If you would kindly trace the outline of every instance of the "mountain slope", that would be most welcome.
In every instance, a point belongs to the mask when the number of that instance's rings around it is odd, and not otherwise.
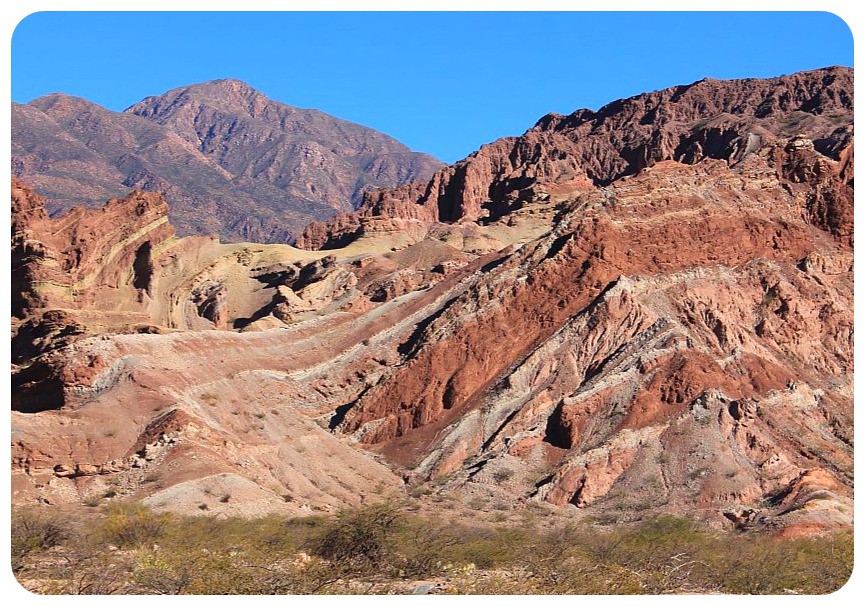
[[[371,129],[337,119],[317,111],[297,109],[271,100],[241,82],[224,80],[179,89],[145,100],[123,113],[112,112],[88,101],[63,95],[49,95],[25,105],[13,104],[12,173],[35,187],[37,192],[49,199],[49,211],[55,213],[78,204],[97,206],[105,200],[138,189],[163,192],[172,206],[172,219],[182,233],[217,234],[226,241],[288,242],[312,219],[322,219],[353,208],[365,187],[401,184],[416,178],[428,178],[441,164],[427,155],[414,153],[393,139]]]
[[[364,188],[427,178],[441,164],[425,154],[414,153],[394,139],[368,128],[332,117],[320,111],[300,109],[270,100],[260,92],[237,80],[220,80],[177,89],[159,96],[148,98],[125,111],[167,126],[235,176],[238,183],[255,182],[265,196],[275,196],[282,192],[300,200],[321,201],[335,209],[346,210],[358,206]]]
[[[693,168],[668,162],[603,189],[580,195],[551,233],[505,256],[484,274],[477,274],[404,344],[404,358],[356,400],[340,424],[341,429],[428,478],[494,486],[494,475],[511,477],[508,488],[558,505],[595,506],[625,517],[645,508],[684,512],[700,507],[760,525],[767,521],[775,503],[815,477],[842,509],[814,505],[813,513],[831,526],[845,522],[851,483],[852,254],[828,234],[802,220],[803,199],[791,196],[764,161],[755,157],[733,172],[718,161],[704,161]]]

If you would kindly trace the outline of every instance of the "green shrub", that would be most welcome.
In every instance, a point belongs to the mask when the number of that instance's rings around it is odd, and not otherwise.
[[[514,473],[511,469],[501,469],[493,472],[493,478],[497,483],[501,483],[506,481],[513,477]]]
[[[828,593],[840,587],[851,575],[853,558],[852,532],[789,540],[762,533],[731,533],[711,530],[697,521],[666,515],[638,523],[601,528],[586,523],[563,525],[556,518],[497,525],[461,521],[456,517],[427,517],[409,512],[407,503],[390,503],[343,509],[336,515],[295,518],[273,515],[257,519],[178,516],[154,513],[141,506],[115,504],[87,515],[97,520],[83,523],[75,516],[62,519],[42,512],[14,512],[12,524],[13,568],[19,576],[36,573],[42,591],[68,593],[172,593],[189,594],[382,593],[405,590],[407,579],[443,579],[445,593],[519,594]],[[41,551],[54,547],[50,555],[36,563]],[[67,529],[82,539],[70,541]],[[123,549],[105,550],[106,542]]]
[[[260,585],[255,577],[255,570],[248,566],[238,566],[228,554],[197,549],[185,550],[161,550],[157,553],[150,552],[144,554],[135,572],[135,581],[149,593],[166,594],[247,594],[258,593],[257,589]]]
[[[169,514],[156,514],[140,504],[131,505],[118,503],[111,506],[101,526],[102,536],[107,543],[122,547],[136,547],[157,542],[161,537],[163,532],[169,521]]]

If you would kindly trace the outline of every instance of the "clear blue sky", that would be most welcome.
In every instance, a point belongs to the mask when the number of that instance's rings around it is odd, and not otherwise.
[[[86,98],[114,110],[121,110],[142,98],[187,84],[228,77],[242,79],[272,98],[295,106],[315,108],[381,130],[417,150],[428,152],[446,161],[454,161],[500,136],[520,134],[547,112],[569,113],[581,107],[596,109],[611,100],[703,78],[766,77],[832,65],[853,65],[853,40],[843,20],[827,13],[42,13],[25,18],[13,35],[13,100],[24,103],[47,93],[61,92]]]

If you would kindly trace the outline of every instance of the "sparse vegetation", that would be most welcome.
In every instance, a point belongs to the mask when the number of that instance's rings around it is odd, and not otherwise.
[[[161,481],[162,477],[160,473],[156,471],[146,472],[141,481],[146,484],[149,483],[154,483],[158,484]]]
[[[70,518],[18,511],[12,515],[13,567],[20,579],[42,593],[168,593],[191,594],[379,593],[404,590],[412,580],[437,579],[443,593],[618,594],[707,593],[829,593],[842,585],[852,572],[852,532],[809,538],[783,540],[764,534],[717,533],[686,519],[666,516],[638,524],[601,529],[587,524],[554,527],[528,521],[508,525],[503,518],[493,525],[472,524],[412,513],[406,504],[384,503],[343,510],[331,517],[288,518],[274,515],[252,520],[238,518],[186,517],[155,513],[140,506],[116,504],[69,529]]]
[[[101,536],[105,543],[119,547],[137,547],[147,544],[151,544],[159,540],[165,527],[169,524],[170,517],[166,514],[157,514],[140,505],[130,505],[117,503],[110,507],[105,518],[100,525]]]
[[[24,510],[13,511],[11,527],[11,557],[13,570],[18,570],[23,564],[22,560],[26,556],[34,552],[51,548],[63,542],[68,536],[66,526],[58,516]]]
[[[102,502],[102,495],[96,494],[84,498],[82,502],[85,506],[90,507],[98,507]]]
[[[501,469],[493,472],[493,479],[498,483],[506,482],[508,480],[512,477],[514,472],[509,469]]]
[[[361,570],[371,570],[381,566],[390,555],[392,548],[392,533],[402,513],[384,503],[355,510],[344,510],[338,514],[335,521],[328,526],[321,536],[314,540],[312,546],[313,553],[340,566],[345,566]]]
[[[470,509],[477,510],[484,510],[486,507],[486,501],[479,497],[473,497],[468,501],[467,505]]]

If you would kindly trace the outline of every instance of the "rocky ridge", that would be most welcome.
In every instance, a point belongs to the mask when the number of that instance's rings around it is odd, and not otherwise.
[[[510,210],[547,198],[552,191],[578,191],[595,185],[602,186],[666,159],[691,164],[708,157],[736,163],[747,155],[786,143],[797,135],[810,142],[819,156],[839,160],[852,156],[853,133],[852,120],[853,69],[834,67],[770,79],[722,80],[709,79],[613,102],[596,111],[583,109],[566,116],[551,114],[541,118],[535,126],[520,137],[507,137],[485,146],[462,161],[438,171],[429,182],[416,182],[391,190],[370,191],[357,212],[310,225],[298,240],[298,246],[312,249],[341,247],[364,231],[366,223],[376,217],[448,222],[469,221],[494,221],[508,216]],[[828,213],[849,214],[852,200],[839,201],[833,195],[832,207],[844,208]]]

